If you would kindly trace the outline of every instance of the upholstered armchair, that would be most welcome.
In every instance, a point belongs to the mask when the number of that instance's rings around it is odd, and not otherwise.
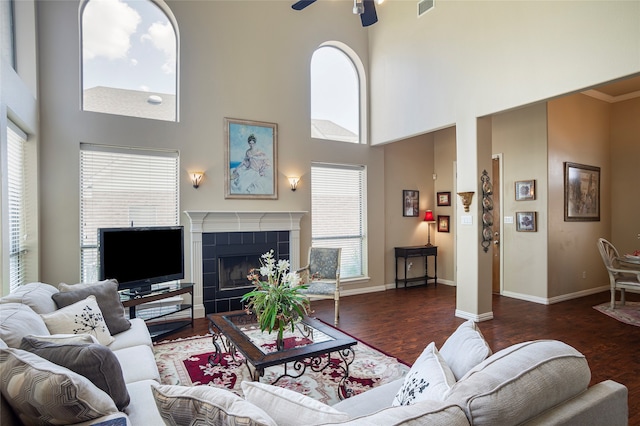
[[[334,324],[337,326],[339,319],[340,277],[340,268],[341,248],[328,248],[310,247],[308,255],[308,264],[297,271],[300,275],[301,279],[301,283],[308,285],[308,288],[299,292],[310,298],[329,299],[334,299],[335,303],[335,313]]]
[[[598,246],[600,253],[609,275],[610,280],[611,302],[611,309],[615,309],[615,298],[616,290],[620,290],[621,295],[620,305],[625,305],[625,290],[629,290],[633,292],[640,292],[640,272],[624,268],[620,265],[618,260],[619,256],[617,249],[610,242],[603,238],[598,239]]]

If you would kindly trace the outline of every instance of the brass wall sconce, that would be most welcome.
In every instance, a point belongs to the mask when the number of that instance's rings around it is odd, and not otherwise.
[[[300,178],[298,177],[288,177],[288,178],[290,185],[292,191],[295,191],[300,180]]]
[[[469,208],[471,204],[474,193],[475,192],[458,192],[457,194],[460,196],[464,209],[465,212],[469,212]]]
[[[191,172],[189,173],[193,187],[197,189],[199,186],[202,179],[204,175],[204,172]]]

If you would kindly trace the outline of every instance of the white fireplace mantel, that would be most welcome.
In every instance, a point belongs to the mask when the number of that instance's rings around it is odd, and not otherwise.
[[[289,259],[292,270],[298,269],[300,264],[300,221],[307,212],[303,211],[286,212],[280,211],[267,212],[251,211],[184,211],[190,220],[191,252],[191,279],[194,284],[194,317],[204,317],[205,313],[203,301],[203,283],[202,234],[217,232],[249,232],[272,231],[289,231]]]

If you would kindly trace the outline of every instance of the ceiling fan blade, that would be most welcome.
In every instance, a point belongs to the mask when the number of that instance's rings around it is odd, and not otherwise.
[[[364,9],[364,13],[360,15],[363,28],[364,27],[370,26],[378,21],[374,0],[363,0]]]
[[[316,1],[317,0],[300,0],[293,4],[292,7],[295,10],[301,10],[305,8]]]

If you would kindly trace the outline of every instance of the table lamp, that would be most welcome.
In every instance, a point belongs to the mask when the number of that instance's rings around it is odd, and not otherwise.
[[[431,210],[426,210],[425,215],[423,221],[427,222],[428,236],[428,241],[426,245],[427,247],[431,247],[433,246],[430,241],[430,227],[431,223],[435,223],[435,220],[433,214]]]

